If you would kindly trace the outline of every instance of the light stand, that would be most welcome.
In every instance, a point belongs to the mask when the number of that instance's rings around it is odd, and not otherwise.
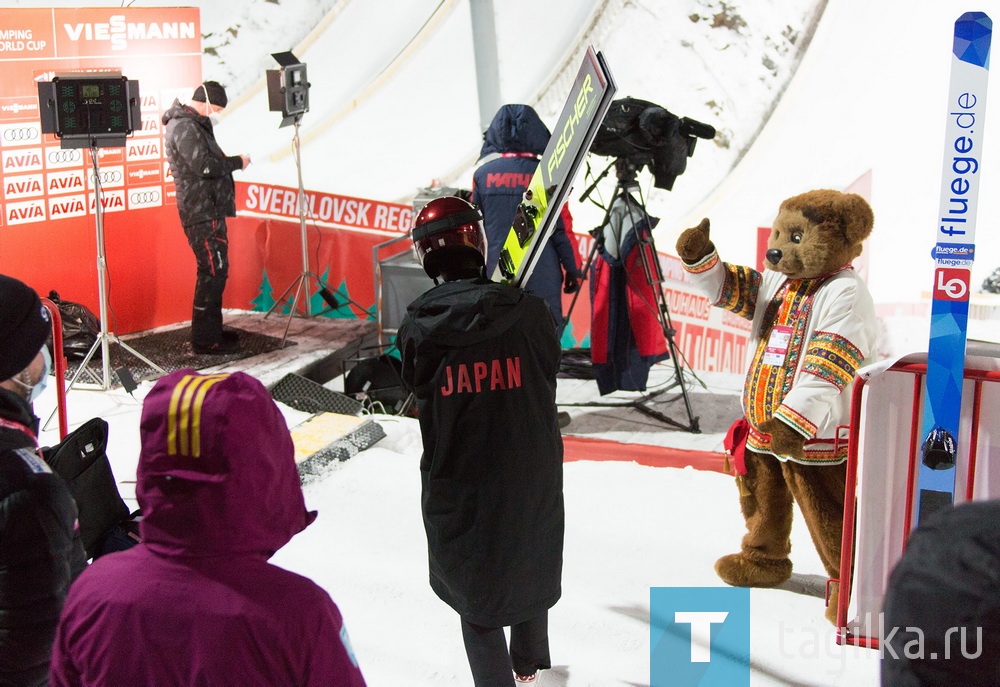
[[[120,339],[108,326],[108,312],[107,267],[104,226],[104,214],[101,198],[101,189],[97,148],[95,144],[90,150],[93,163],[93,173],[96,237],[100,332],[67,386],[67,392],[72,388],[79,377],[85,370],[93,379],[96,375],[88,369],[88,365],[99,346],[102,354],[102,377],[96,381],[104,391],[111,388],[109,343],[113,342],[161,374],[166,373],[163,369]]]
[[[49,82],[38,82],[39,106],[42,132],[57,135],[62,149],[89,148],[92,156],[100,323],[100,332],[66,388],[67,393],[85,370],[105,391],[111,387],[109,342],[113,342],[161,374],[166,371],[123,342],[108,326],[108,282],[103,209],[98,154],[98,147],[124,147],[126,138],[141,121],[138,81],[129,80],[118,71],[58,74]],[[99,379],[87,366],[100,346],[102,356],[102,374]],[[121,382],[126,383],[119,371]],[[130,381],[132,376],[125,370]]]
[[[600,226],[594,230],[594,241],[583,270],[585,280],[598,248],[605,241],[604,230],[609,223],[616,201],[623,199],[628,213],[628,223],[622,222],[623,227],[632,227],[636,233],[639,255],[646,281],[652,288],[656,303],[647,305],[655,309],[660,326],[668,345],[669,354],[674,366],[675,376],[671,384],[639,399],[621,404],[608,404],[592,403],[586,405],[619,406],[631,407],[648,416],[677,428],[695,433],[700,433],[699,420],[693,413],[680,360],[680,353],[674,338],[676,331],[673,327],[668,305],[662,286],[664,280],[652,235],[652,227],[636,176],[639,169],[627,160],[617,159],[605,169],[583,195],[583,201],[614,165],[616,169],[618,182],[611,201],[606,208],[605,216]],[[656,396],[665,393],[675,387],[679,387],[689,423],[683,424],[648,406],[647,402]],[[574,296],[563,322],[568,323],[582,286]]]
[[[268,310],[264,317],[269,316],[280,304],[285,303],[294,289],[294,297],[290,300],[288,318],[281,342],[284,348],[292,318],[296,313],[301,295],[304,317],[311,317],[310,280],[314,280],[319,288],[319,293],[329,307],[320,314],[339,309],[341,305],[332,291],[321,279],[310,270],[308,254],[308,238],[306,225],[307,199],[303,182],[299,131],[301,118],[309,109],[309,85],[305,63],[300,62],[291,52],[271,54],[282,68],[266,71],[270,111],[281,111],[283,118],[279,128],[293,124],[294,132],[292,142],[297,174],[302,271]],[[368,314],[362,306],[347,298],[348,302]]]
[[[303,310],[306,317],[312,316],[309,294],[309,280],[313,279],[320,288],[320,294],[333,311],[340,307],[334,295],[323,281],[310,270],[308,254],[308,238],[306,224],[306,216],[307,200],[304,188],[300,151],[300,141],[299,130],[301,114],[294,116],[293,154],[296,164],[298,184],[298,201],[302,266],[302,272],[281,295],[266,313],[265,318],[275,310],[279,304],[284,303],[294,288],[295,293],[290,303],[289,315],[282,339],[282,347],[284,347],[291,321],[296,312],[300,296],[303,296]]]

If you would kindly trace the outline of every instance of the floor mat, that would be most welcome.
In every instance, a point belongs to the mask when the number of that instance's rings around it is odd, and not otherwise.
[[[167,372],[185,368],[201,369],[235,361],[279,349],[282,343],[280,338],[231,327],[226,328],[239,334],[241,350],[235,353],[223,354],[195,354],[191,346],[190,325],[176,329],[151,333],[122,340],[125,344],[144,356]],[[111,339],[108,344],[112,371],[125,366],[136,381],[155,379],[162,374]],[[99,349],[88,363],[87,371],[81,374],[77,381],[81,383],[101,383],[103,372],[101,354]],[[71,380],[80,366],[80,361],[69,360],[66,379]],[[111,386],[121,386],[116,374],[111,373]],[[286,346],[295,344],[290,340],[286,340]]]

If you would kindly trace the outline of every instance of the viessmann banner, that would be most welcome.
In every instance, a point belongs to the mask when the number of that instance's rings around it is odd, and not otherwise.
[[[56,289],[64,299],[80,301],[97,310],[98,299],[94,178],[100,182],[108,264],[112,287],[111,303],[120,334],[190,318],[190,297],[194,276],[177,265],[188,266],[187,245],[177,219],[172,179],[164,155],[161,115],[176,97],[187,98],[201,80],[201,43],[199,11],[195,8],[5,8],[0,15],[0,271],[25,280],[44,295]],[[55,136],[41,133],[37,84],[61,73],[115,70],[140,83],[141,125],[122,147],[97,149],[97,171],[91,149],[63,149]]]

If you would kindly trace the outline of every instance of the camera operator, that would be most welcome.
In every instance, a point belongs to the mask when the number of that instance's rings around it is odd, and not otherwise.
[[[214,125],[228,103],[225,88],[215,81],[205,81],[195,90],[189,103],[185,105],[176,100],[161,118],[165,128],[165,151],[175,183],[177,206],[181,222],[197,263],[197,279],[195,288],[191,328],[192,346],[196,354],[223,354],[239,352],[240,348],[237,332],[223,330],[222,323],[222,300],[229,269],[226,218],[236,216],[235,189],[232,172],[246,168],[250,163],[249,155],[226,156],[214,138]]]

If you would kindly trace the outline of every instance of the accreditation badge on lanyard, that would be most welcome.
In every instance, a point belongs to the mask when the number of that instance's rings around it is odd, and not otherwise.
[[[780,366],[784,365],[793,331],[792,326],[782,325],[775,325],[772,329],[770,335],[764,354],[762,362],[766,365],[775,366]]]

